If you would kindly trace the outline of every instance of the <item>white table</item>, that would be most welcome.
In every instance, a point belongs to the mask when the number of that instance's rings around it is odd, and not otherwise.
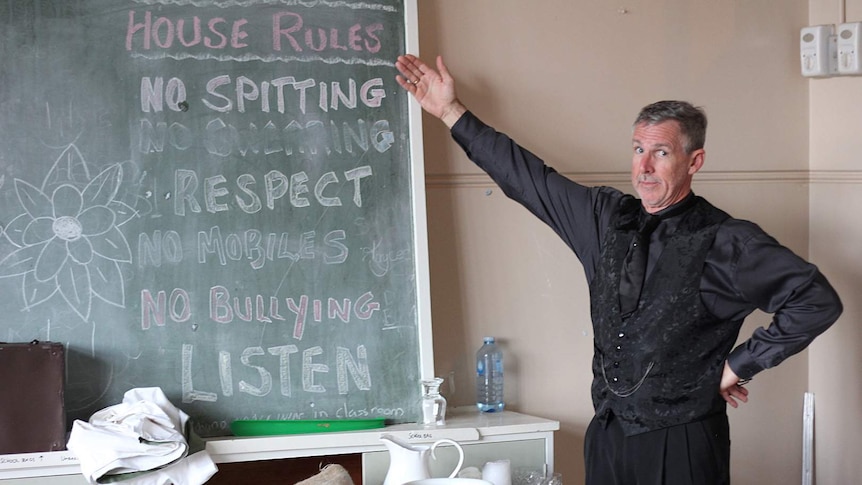
[[[465,466],[481,467],[486,461],[509,458],[513,467],[522,466],[538,467],[545,465],[552,471],[554,451],[553,432],[559,429],[559,422],[509,411],[482,414],[472,407],[450,409],[446,426],[430,428],[415,424],[400,424],[378,429],[333,433],[254,437],[223,437],[207,439],[207,449],[215,463],[226,463],[289,458],[361,453],[363,458],[363,481],[365,485],[376,485],[382,483],[389,464],[388,452],[379,437],[386,432],[411,443],[429,443],[441,438],[449,438],[461,444],[465,451]],[[76,457],[69,451],[0,455],[0,479],[6,485],[25,484],[76,485],[85,484]],[[437,448],[438,459],[431,466],[432,476],[442,476],[452,469],[457,459],[456,451],[450,447]]]

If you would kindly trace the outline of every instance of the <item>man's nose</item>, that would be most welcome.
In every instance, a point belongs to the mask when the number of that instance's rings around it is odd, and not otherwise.
[[[643,154],[635,157],[635,169],[640,173],[652,173],[654,167],[652,157],[648,154]]]

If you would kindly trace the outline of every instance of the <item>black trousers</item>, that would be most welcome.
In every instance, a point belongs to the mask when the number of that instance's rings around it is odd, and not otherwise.
[[[589,425],[585,438],[586,485],[728,485],[730,481],[729,473],[730,445],[728,420],[725,413],[699,421],[626,437],[616,418],[611,415],[605,427],[595,416]]]

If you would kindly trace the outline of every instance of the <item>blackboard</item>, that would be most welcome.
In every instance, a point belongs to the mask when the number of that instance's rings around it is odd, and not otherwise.
[[[432,371],[423,190],[417,111],[394,81],[396,55],[415,50],[415,1],[235,0],[11,0],[0,6],[0,341],[51,340],[67,345],[66,405],[69,422],[121,401],[126,389],[159,386],[173,403],[189,414],[200,436],[225,436],[233,419],[323,419],[385,417],[392,422],[417,421],[422,377]]]

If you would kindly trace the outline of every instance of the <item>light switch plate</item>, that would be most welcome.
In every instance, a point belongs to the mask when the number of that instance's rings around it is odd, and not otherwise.
[[[801,66],[802,75],[808,77],[825,77],[838,74],[837,59],[836,38],[833,25],[817,25],[802,28],[800,34],[800,44]]]
[[[838,26],[836,35],[838,70],[840,74],[862,74],[862,62],[860,62],[860,51],[862,51],[862,21],[853,23],[845,23]]]

